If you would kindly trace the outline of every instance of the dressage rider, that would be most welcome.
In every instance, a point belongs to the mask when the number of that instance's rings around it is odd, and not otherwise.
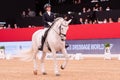
[[[54,20],[55,16],[54,18],[54,14],[55,13],[51,12],[51,5],[48,3],[44,5],[44,9],[46,10],[45,14],[44,12],[42,17],[43,19],[44,27],[45,27],[49,28]]]
[[[46,12],[44,14],[43,12],[42,20],[43,18],[44,27],[49,29],[44,33],[44,34],[41,41],[41,46],[37,49],[42,50],[43,50],[43,46],[46,38],[49,30],[51,27],[53,20],[54,22],[55,16],[53,12],[51,12],[51,5],[48,3],[47,2],[44,6],[44,8]],[[69,45],[67,44],[65,45],[66,49]],[[66,17],[68,16],[64,16],[65,21],[66,19]]]
[[[40,48],[39,49],[39,50],[43,50],[43,46],[48,32],[52,24],[52,22],[53,22],[55,17],[53,12],[51,12],[51,5],[48,3],[47,3],[44,5],[45,13],[44,12],[42,18],[44,25],[44,27],[49,29],[47,30],[42,38],[41,43],[42,44]]]

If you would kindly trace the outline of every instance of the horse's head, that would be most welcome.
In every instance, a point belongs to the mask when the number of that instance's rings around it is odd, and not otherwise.
[[[55,31],[59,31],[57,33],[61,36],[61,40],[64,40],[62,41],[66,40],[66,34],[69,27],[68,26],[71,21],[72,20],[66,21],[66,20],[62,18],[58,18],[57,21],[58,19],[58,23],[56,24],[58,24],[56,29],[58,29]]]
[[[71,19],[68,21],[67,21],[63,19],[61,21],[61,25],[59,27],[61,35],[62,34],[66,34],[69,27],[68,26],[71,21]]]
[[[64,18],[60,17],[58,19],[57,17],[54,21],[54,23],[52,27],[54,31],[60,35],[61,36],[66,36],[67,31],[69,27],[68,26],[71,21],[72,20],[66,21]]]

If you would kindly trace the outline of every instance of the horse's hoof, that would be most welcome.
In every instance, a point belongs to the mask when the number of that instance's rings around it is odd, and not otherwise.
[[[64,68],[61,64],[61,69],[64,70]]]
[[[45,72],[43,72],[42,75],[47,75],[47,73]]]
[[[60,74],[56,74],[56,76],[60,76]]]
[[[37,71],[33,71],[34,75],[37,75]]]

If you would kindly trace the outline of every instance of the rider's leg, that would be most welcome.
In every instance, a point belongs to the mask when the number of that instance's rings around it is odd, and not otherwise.
[[[41,45],[39,49],[38,47],[38,50],[43,50],[43,46],[47,36],[49,29],[44,33],[44,34],[41,41]]]

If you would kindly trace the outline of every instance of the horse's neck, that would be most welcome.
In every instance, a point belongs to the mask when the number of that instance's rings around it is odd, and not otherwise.
[[[60,23],[56,23],[52,28],[54,30],[58,33],[59,33],[59,31]]]
[[[59,26],[60,28],[62,18],[59,18],[55,20],[55,24],[54,22],[52,27],[51,25],[51,28],[50,33],[53,33],[51,34],[49,34],[57,38],[61,37],[59,36],[58,36],[60,32]]]
[[[57,18],[53,21],[55,22],[53,26],[52,27],[53,29],[57,31],[57,29],[58,31],[61,24],[61,20],[62,20],[64,19],[60,17],[58,18]]]
[[[49,38],[51,38],[56,39],[54,38],[59,39],[60,38],[59,34],[59,30],[60,22],[59,24],[58,22],[54,24],[51,28],[48,34]]]

